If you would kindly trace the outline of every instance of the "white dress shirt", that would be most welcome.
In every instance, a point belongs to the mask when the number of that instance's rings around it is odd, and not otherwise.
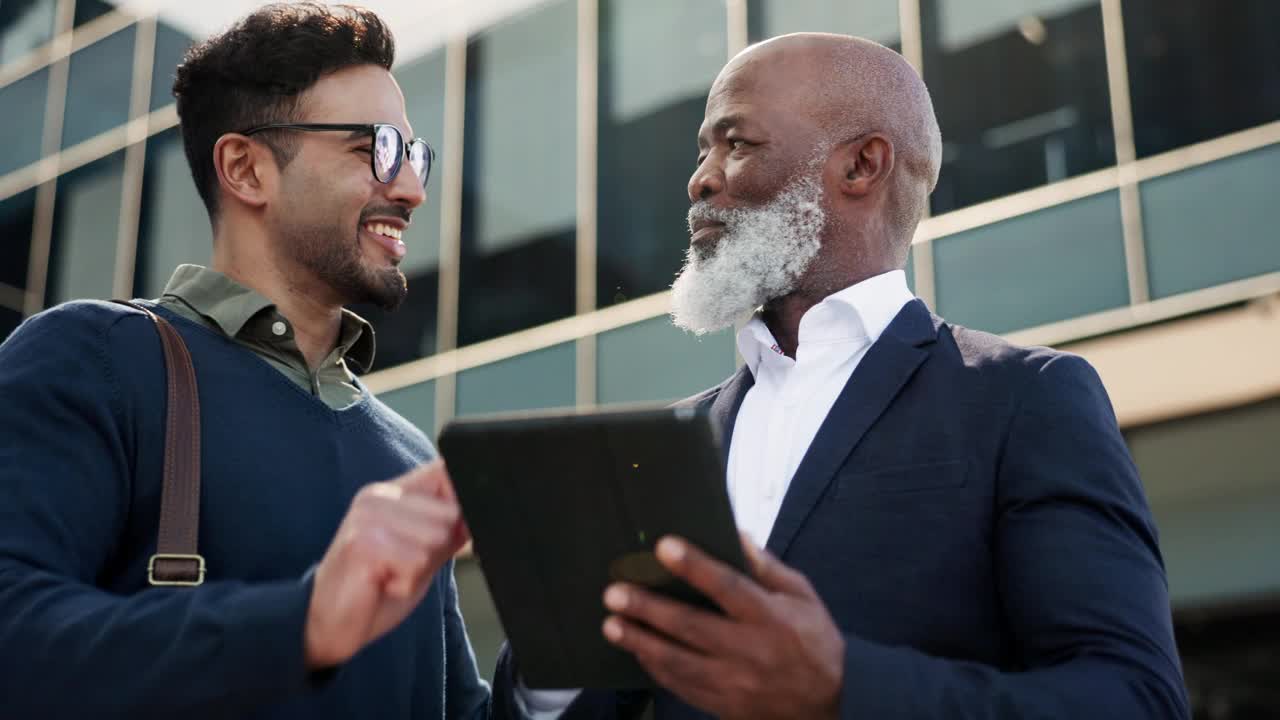
[[[727,470],[728,491],[738,527],[749,535],[756,546],[764,547],[794,474],[833,405],[867,351],[912,296],[907,287],[904,271],[897,270],[875,276],[825,298],[801,317],[795,360],[783,354],[759,313],[737,334],[738,348],[755,380],[742,403],[733,428]]]
[[[802,316],[795,360],[785,356],[758,312],[737,335],[738,348],[755,380],[742,402],[733,428],[727,471],[728,492],[737,524],[757,546],[764,547],[794,474],[830,410],[862,358],[903,307],[913,299],[902,270],[877,275],[825,298]],[[515,691],[517,702],[533,720],[551,720],[560,716],[580,691],[576,690],[531,690],[518,681]]]

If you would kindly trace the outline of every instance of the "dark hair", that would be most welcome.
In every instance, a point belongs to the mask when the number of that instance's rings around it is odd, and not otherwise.
[[[226,31],[192,47],[177,68],[174,89],[185,151],[195,184],[211,218],[217,214],[218,180],[213,164],[213,147],[222,135],[273,122],[297,122],[301,95],[324,75],[353,65],[374,64],[390,70],[395,54],[394,39],[384,22],[372,11],[346,5],[328,6],[311,2],[267,5],[238,21]],[[265,132],[261,136],[282,168],[297,152],[297,140],[286,133]]]

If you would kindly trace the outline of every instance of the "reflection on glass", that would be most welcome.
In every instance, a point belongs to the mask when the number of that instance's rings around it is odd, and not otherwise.
[[[576,3],[559,0],[488,30],[468,45],[458,344],[471,343],[571,315],[575,307],[576,129]]]
[[[54,221],[46,300],[49,305],[77,298],[109,298],[113,295],[114,270],[122,189],[124,151],[119,151],[57,178]]]
[[[56,4],[56,0],[7,0],[0,3],[0,64],[7,63],[23,56],[51,40],[54,23]]]
[[[154,298],[159,296],[176,266],[185,263],[208,265],[212,250],[212,236],[207,213],[197,193],[185,156],[179,129],[173,128],[150,138],[147,142],[134,281],[134,294],[140,297]]]
[[[0,201],[0,282],[19,288],[26,288],[29,250],[33,227],[33,218],[36,192],[33,188]]]
[[[105,14],[113,10],[112,4],[103,0],[75,0],[74,13],[74,25],[77,27]]]
[[[63,130],[62,148],[66,148],[125,123],[128,119],[133,63],[135,27],[130,26],[73,54],[71,58]]]
[[[812,31],[843,33],[866,38],[900,50],[898,0],[775,0],[748,0],[748,35],[751,42],[787,33]]]
[[[1096,0],[923,0],[921,6],[923,29],[925,79],[931,91],[944,142],[943,172],[931,202],[936,214],[1105,167],[1115,162],[1100,7]]]
[[[1143,157],[1280,119],[1280,4],[1274,0],[1234,0],[1230,2],[1207,3],[1202,0],[1124,0],[1123,7],[1137,156]]]
[[[4,128],[0,135],[0,176],[40,160],[43,135],[43,125],[48,83],[48,69],[42,69],[0,88],[0,108],[3,108]],[[23,112],[11,112],[9,108],[22,108]]]
[[[598,120],[598,227],[597,304],[604,306],[667,289],[680,265],[689,240],[685,220],[688,204],[686,186],[696,160],[696,132],[702,120],[707,90],[726,59],[725,8],[718,0],[657,0],[640,4],[627,0],[606,0],[600,4]]]
[[[445,93],[445,60],[443,51],[438,51],[396,68],[394,73],[405,97],[407,114],[415,136],[425,138],[437,151],[437,163],[428,180],[426,201],[413,212],[411,224],[402,237],[408,251],[400,267],[407,277],[409,293],[401,307],[389,313],[368,305],[355,306],[354,310],[373,324],[377,334],[376,367],[385,368],[433,354],[436,349],[440,235],[440,213],[439,190],[444,167],[452,162],[448,148],[442,148]]]
[[[162,21],[157,21],[156,26],[155,48],[152,73],[150,109],[154,111],[175,102],[172,91],[176,70],[186,51],[194,42],[193,38]]]

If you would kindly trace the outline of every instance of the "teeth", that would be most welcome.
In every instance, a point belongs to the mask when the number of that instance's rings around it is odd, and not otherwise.
[[[400,241],[403,232],[399,229],[383,223],[366,223],[365,227],[371,232],[387,236]]]

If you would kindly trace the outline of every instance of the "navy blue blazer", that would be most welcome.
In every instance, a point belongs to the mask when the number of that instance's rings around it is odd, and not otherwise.
[[[1018,348],[994,336],[947,324],[917,300],[907,304],[868,352],[837,399],[794,476],[768,541],[767,549],[809,578],[845,636],[847,646],[840,713],[842,718],[1122,718],[1126,720],[1190,718],[1171,622],[1166,579],[1151,513],[1104,388],[1093,368],[1077,356],[1042,348]],[[726,456],[736,414],[754,378],[742,367],[732,378],[684,403],[708,407],[723,433]],[[608,718],[630,716],[647,700],[641,694],[588,691],[580,696],[565,717]],[[657,719],[706,717],[663,690],[652,694]],[[509,654],[499,663],[499,676],[516,672]]]

